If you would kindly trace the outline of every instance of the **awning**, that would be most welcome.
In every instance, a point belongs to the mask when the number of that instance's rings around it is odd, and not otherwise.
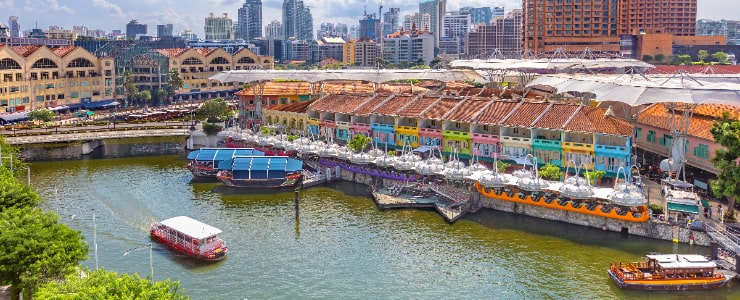
[[[69,109],[76,109],[82,107],[82,104],[80,103],[70,103],[66,105]]]
[[[56,111],[54,112],[64,110],[70,108],[67,106],[54,106],[56,107],[52,107],[46,108],[51,111]]]
[[[86,102],[82,103],[82,107],[83,106],[87,109],[92,109],[109,108],[116,107],[120,104],[115,100],[104,100],[102,101]]]
[[[28,119],[28,112],[20,112],[16,113],[6,114],[0,115],[0,120],[4,121],[6,123],[11,123],[15,122],[24,121]]]
[[[668,205],[668,210],[671,211],[681,212],[688,213],[697,214],[699,213],[699,209],[697,205],[689,205],[669,202]]]

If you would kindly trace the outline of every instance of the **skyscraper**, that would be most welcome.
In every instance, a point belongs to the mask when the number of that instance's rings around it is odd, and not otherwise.
[[[610,22],[618,18],[619,30],[619,34],[637,34],[648,31],[658,31],[676,36],[696,36],[697,0],[669,0],[655,1],[633,0],[611,0],[611,6],[619,4],[620,8],[620,13],[618,16],[613,14],[609,16]]]
[[[493,18],[492,11],[490,7],[482,7],[478,8],[470,7],[460,7],[460,14],[467,14],[471,15],[471,22],[474,24],[479,24],[483,23],[486,25],[490,25]]]
[[[134,39],[139,35],[146,35],[147,33],[147,25],[145,24],[140,24],[137,20],[133,19],[126,25],[126,38],[129,39]]]
[[[431,31],[434,38],[434,43],[435,47],[438,47],[438,42],[441,35],[440,31],[442,27],[442,19],[446,12],[446,0],[419,0],[419,13],[423,14],[425,13],[430,15],[430,26],[429,30]]]
[[[262,37],[262,4],[261,0],[246,0],[242,7],[238,9],[238,16],[237,20],[238,28],[235,37],[249,41],[257,37]]]
[[[20,37],[20,27],[19,18],[16,16],[10,16],[7,25],[10,31],[10,36],[13,37]]]
[[[400,8],[389,8],[389,11],[383,13],[383,35],[387,35],[392,33],[399,29],[400,19]]]
[[[360,34],[359,38],[364,39],[377,40],[378,38],[376,30],[380,22],[380,20],[376,18],[374,13],[372,14],[365,14],[363,18],[359,20],[360,30]]]
[[[166,24],[164,25],[157,25],[157,36],[160,37],[169,37],[173,36],[173,24]]]
[[[313,40],[313,22],[309,7],[304,6],[303,0],[283,0],[282,21],[284,33],[283,36],[284,39],[295,38],[299,40]]]
[[[234,38],[233,22],[231,18],[229,18],[227,13],[223,13],[223,17],[216,17],[214,13],[210,13],[209,17],[205,18],[205,24],[204,28],[206,40],[233,40]]]
[[[282,38],[283,30],[284,32],[283,27],[280,21],[276,20],[273,20],[273,21],[266,25],[265,28],[265,36],[268,38]]]

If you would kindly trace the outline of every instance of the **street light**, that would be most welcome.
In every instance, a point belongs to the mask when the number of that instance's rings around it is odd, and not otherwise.
[[[142,245],[126,250],[123,254],[123,256],[126,256],[131,252],[137,251],[145,248],[149,248],[149,258],[150,274],[150,278],[153,284],[154,280],[153,276],[154,272],[153,266],[152,251],[152,243],[147,243],[149,244]]]

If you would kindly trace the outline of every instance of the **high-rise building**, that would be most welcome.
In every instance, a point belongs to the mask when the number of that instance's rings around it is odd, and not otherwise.
[[[508,58],[515,58],[519,56],[521,52],[522,28],[522,10],[516,9],[509,12],[505,18],[496,18],[491,25],[485,26],[478,26],[476,30],[467,34],[465,45],[465,53],[467,57],[485,59],[489,58],[493,49],[497,50]]]
[[[383,13],[383,35],[387,35],[393,33],[399,29],[400,19],[400,8],[389,8],[389,11]]]
[[[214,13],[210,13],[209,17],[205,18],[205,24],[204,28],[206,40],[231,40],[235,39],[234,37],[233,22],[231,18],[229,18],[227,13],[223,13],[222,17],[216,17]]]
[[[531,0],[523,0],[524,25],[523,23],[524,41],[523,48],[530,50],[535,53],[552,53],[559,49],[566,52],[583,52],[586,47],[593,51],[617,53],[620,49],[620,40],[617,30],[619,9],[617,0],[602,0],[598,2],[593,1],[579,4],[557,3],[553,1]]]
[[[413,32],[396,32],[383,39],[383,46],[382,53],[383,59],[394,64],[406,63],[411,64],[422,62],[427,65],[434,59],[434,37],[429,31],[417,31]]]
[[[613,6],[619,4],[620,12],[618,16],[610,12],[609,21],[618,23],[619,34],[630,34],[634,35],[645,31],[667,33],[676,36],[696,36],[697,0],[666,0],[656,1],[634,0],[610,0],[608,5]],[[607,1],[603,1],[602,5],[607,5]]]
[[[299,40],[313,40],[313,19],[309,8],[304,5],[303,1],[297,0],[284,0],[283,4],[282,17],[283,31],[284,29],[283,37],[284,39],[295,38]]]
[[[169,37],[173,36],[173,24],[165,24],[163,25],[157,25],[157,36],[160,37]]]
[[[482,7],[478,8],[470,7],[461,7],[459,13],[462,14],[467,14],[471,15],[471,20],[474,25],[480,24],[489,25],[492,19],[492,12],[490,7]]]
[[[280,39],[282,38],[283,31],[283,27],[281,22],[277,20],[273,20],[273,21],[266,25],[265,28],[265,37],[269,38]]]
[[[696,35],[701,36],[727,36],[727,45],[740,45],[740,21],[730,20],[722,20],[718,21],[714,20],[701,19],[697,21],[697,31]]]
[[[126,38],[129,39],[136,39],[137,36],[142,35],[146,35],[147,33],[147,25],[145,24],[140,24],[137,20],[133,19],[126,25]]]
[[[248,41],[258,37],[262,37],[262,4],[261,0],[246,0],[242,7],[238,9],[236,37]]]
[[[431,31],[434,38],[434,43],[435,47],[438,47],[438,42],[441,35],[440,31],[442,26],[442,19],[446,12],[446,0],[419,0],[419,13],[423,14],[425,13],[430,15],[430,26],[429,30]]]
[[[463,48],[464,38],[470,32],[471,26],[471,14],[460,14],[458,11],[450,14],[446,14],[443,18],[440,41],[438,44],[440,53],[449,54],[459,54]]]
[[[502,5],[501,7],[493,7],[492,11],[492,19],[499,18],[497,17],[503,18],[506,16],[505,9]]]
[[[431,19],[430,15],[426,13],[416,13],[413,15],[408,15],[404,16],[404,21],[402,31],[406,31],[406,32],[418,30],[425,30],[430,31],[430,27]]]
[[[10,16],[8,20],[8,24],[7,25],[10,32],[10,36],[13,37],[20,37],[20,32],[21,32],[20,28],[19,17],[15,16]]]
[[[360,30],[359,35],[360,33],[359,39],[365,39],[378,40],[377,32],[376,28],[377,29],[381,21],[375,17],[377,16],[373,13],[374,14],[365,14],[359,22]]]

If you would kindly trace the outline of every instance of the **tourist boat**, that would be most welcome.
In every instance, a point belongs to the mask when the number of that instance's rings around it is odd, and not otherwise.
[[[266,153],[252,148],[201,148],[201,149],[190,152],[187,158],[190,162],[188,164],[188,168],[194,176],[203,177],[215,178],[218,171],[218,166],[220,162],[233,158],[235,156],[262,156]]]
[[[236,156],[219,164],[217,178],[229,186],[236,187],[259,188],[278,188],[295,186],[301,179],[303,165],[303,161],[283,156]]]
[[[152,237],[172,248],[179,253],[195,258],[208,261],[216,261],[225,258],[228,251],[224,241],[216,236],[223,232],[219,229],[186,216],[177,216],[151,225],[150,233]]]
[[[719,269],[716,263],[701,255],[665,254],[656,254],[647,256],[647,261],[642,262],[618,263],[611,263],[608,273],[611,279],[621,288],[643,290],[693,290],[714,289],[722,286],[732,279]]]

